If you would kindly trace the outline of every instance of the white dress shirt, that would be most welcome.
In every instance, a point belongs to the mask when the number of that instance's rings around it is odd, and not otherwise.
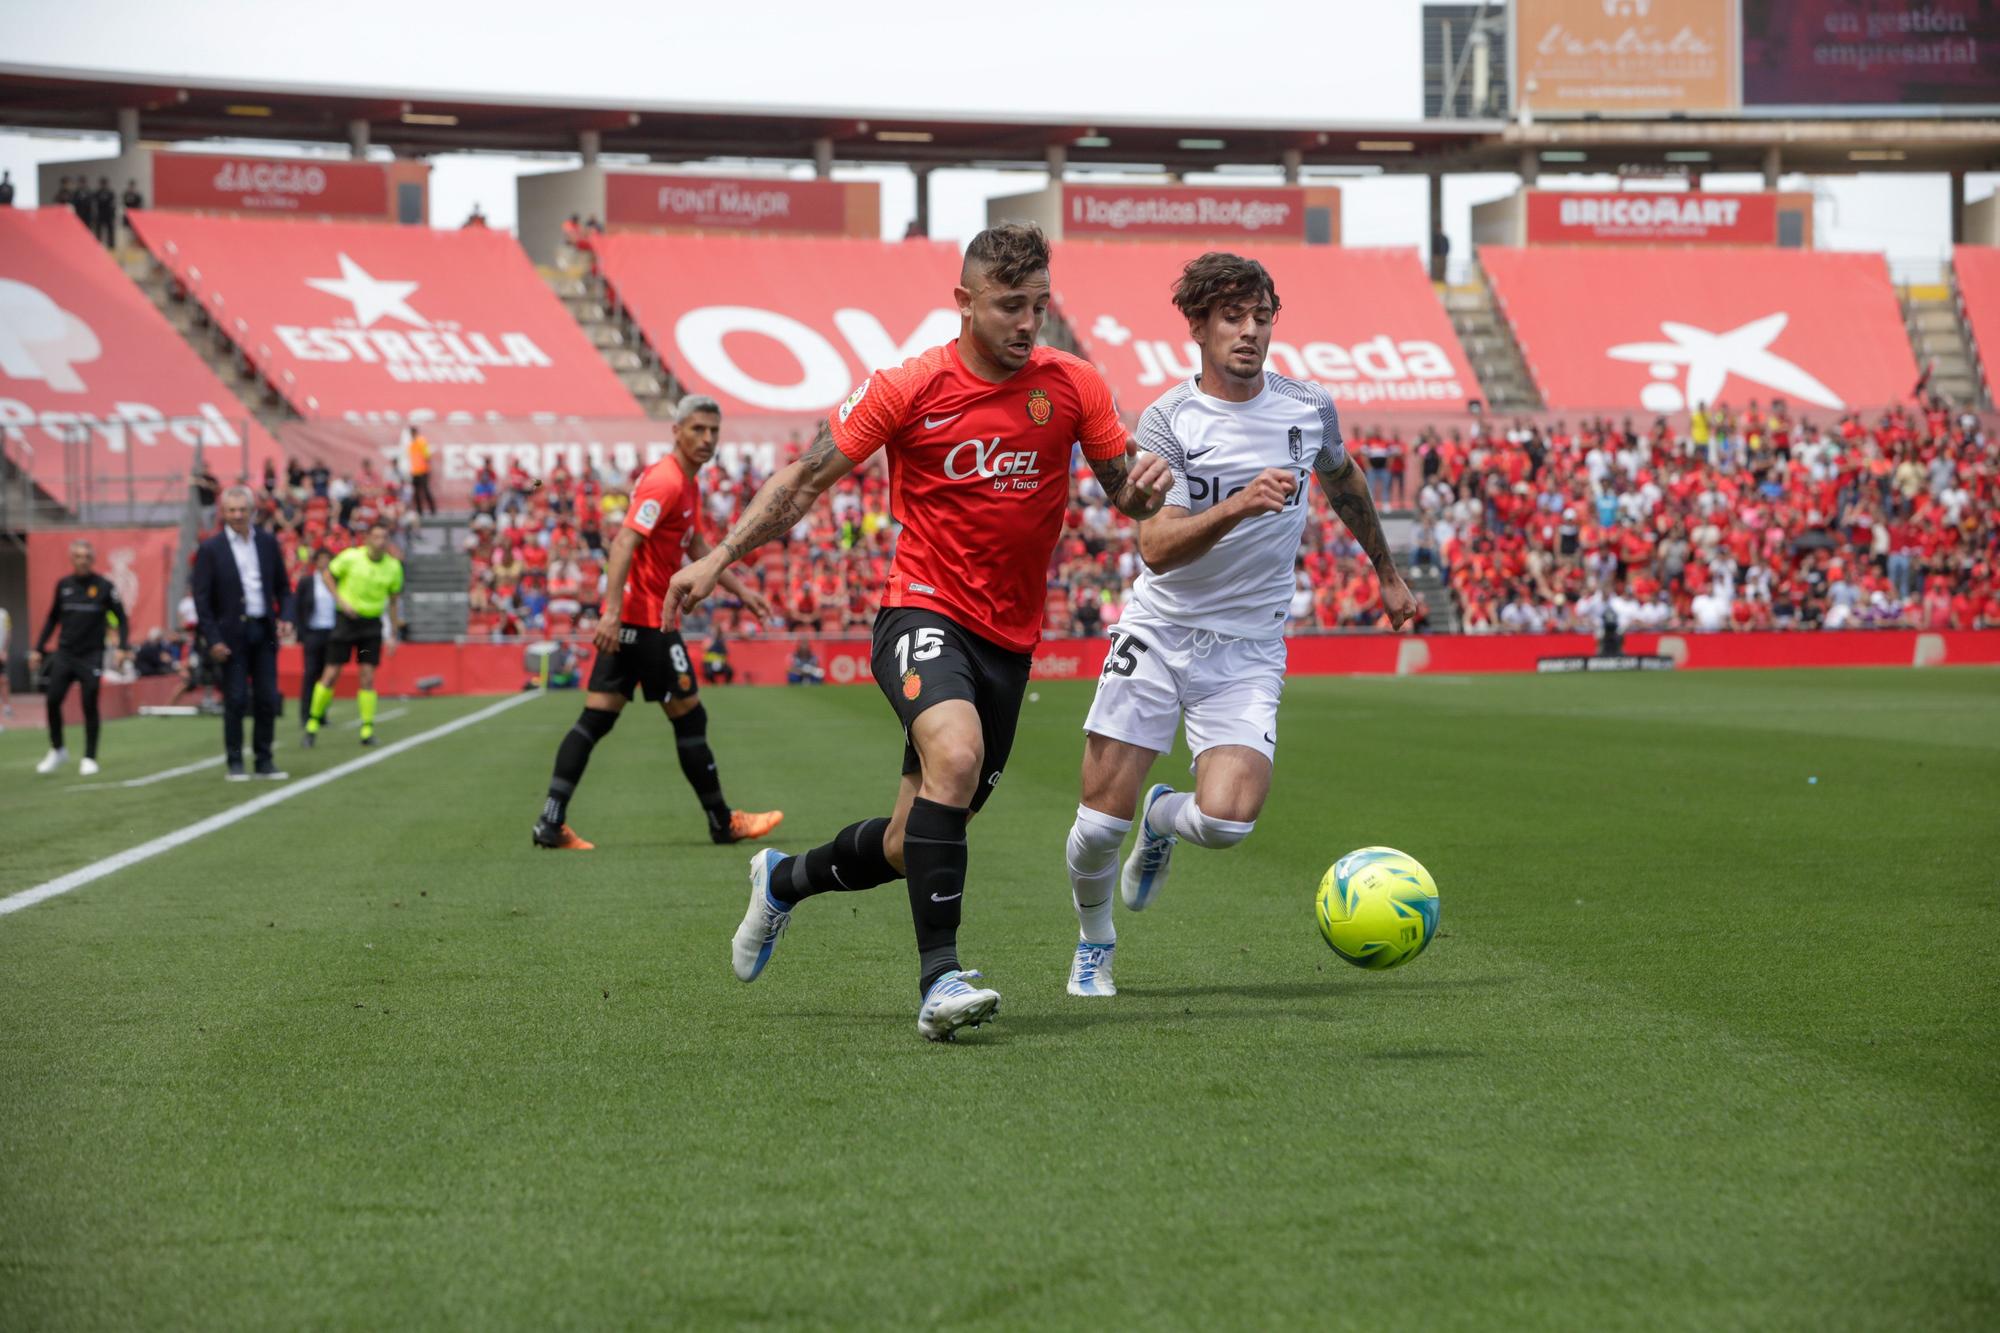
[[[254,532],[240,536],[233,528],[225,526],[224,531],[242,583],[244,602],[244,614],[246,618],[264,618],[268,613],[268,603],[264,591]]]

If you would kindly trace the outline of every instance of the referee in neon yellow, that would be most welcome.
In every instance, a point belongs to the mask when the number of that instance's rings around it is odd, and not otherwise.
[[[361,745],[373,746],[377,698],[373,680],[384,651],[383,618],[388,615],[398,635],[404,626],[398,599],[405,583],[401,561],[389,551],[389,528],[380,521],[369,528],[364,545],[340,552],[320,576],[336,608],[335,624],[326,647],[326,668],[313,690],[310,714],[303,743],[308,749],[315,744],[339,674],[351,655],[358,661],[359,687],[357,698]],[[393,653],[394,637],[389,638],[389,650]]]

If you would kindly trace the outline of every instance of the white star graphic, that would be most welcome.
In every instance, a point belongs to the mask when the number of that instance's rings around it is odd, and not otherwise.
[[[356,323],[363,328],[371,327],[382,316],[392,316],[413,327],[429,329],[430,323],[407,305],[407,298],[420,286],[418,282],[375,279],[345,253],[341,253],[337,258],[343,275],[339,278],[306,279],[306,284],[352,304]]]
[[[1097,319],[1090,331],[1093,337],[1113,346],[1121,346],[1131,338],[1131,331],[1120,323],[1116,317],[1105,313]]]

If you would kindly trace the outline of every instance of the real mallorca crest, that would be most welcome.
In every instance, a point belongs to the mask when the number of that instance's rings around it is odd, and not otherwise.
[[[913,669],[902,677],[902,688],[905,699],[915,701],[920,695],[922,687],[921,675]]]
[[[1038,426],[1047,425],[1052,418],[1053,406],[1048,394],[1039,388],[1029,390],[1026,406],[1027,414],[1032,423]]]

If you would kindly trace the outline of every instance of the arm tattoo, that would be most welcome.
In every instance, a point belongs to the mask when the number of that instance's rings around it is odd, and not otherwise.
[[[1110,458],[1088,460],[1094,475],[1105,493],[1107,502],[1115,506],[1118,494],[1124,487],[1129,469],[1128,458],[1124,453]]]
[[[753,501],[737,525],[720,543],[732,563],[764,543],[788,531],[809,509],[818,492],[817,488],[809,495],[801,495],[798,487],[783,482],[782,475],[773,479]],[[812,443],[799,460],[806,480],[816,479],[837,452],[829,424],[822,420]]]
[[[1315,458],[1314,470],[1332,508],[1361,546],[1370,562],[1378,571],[1393,568],[1393,559],[1365,480],[1351,455],[1334,464],[1331,451],[1323,447]]]

